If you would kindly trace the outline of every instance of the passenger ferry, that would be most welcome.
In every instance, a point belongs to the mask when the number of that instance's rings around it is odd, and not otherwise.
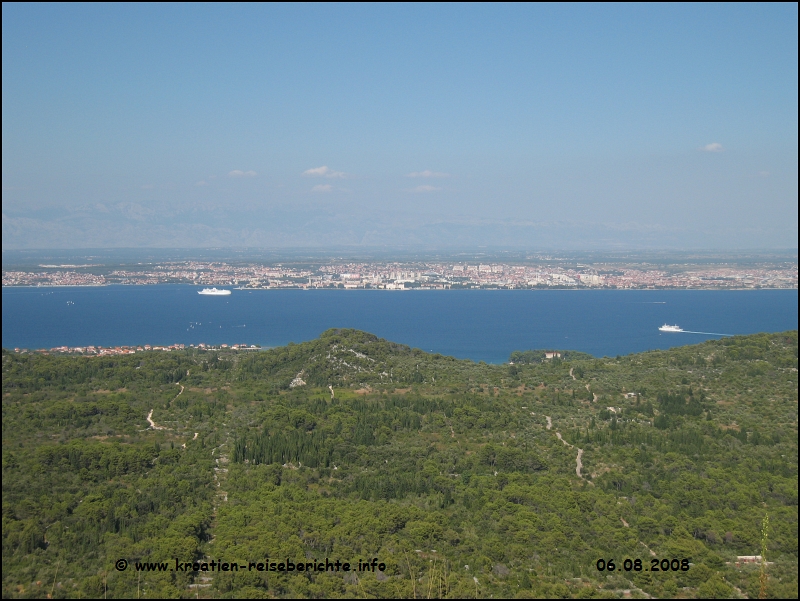
[[[203,295],[218,295],[222,296],[231,294],[230,290],[223,289],[219,289],[215,288],[206,288],[198,292],[198,294]]]
[[[659,330],[663,332],[683,332],[683,329],[677,325],[672,325],[664,324],[663,326],[659,327]]]

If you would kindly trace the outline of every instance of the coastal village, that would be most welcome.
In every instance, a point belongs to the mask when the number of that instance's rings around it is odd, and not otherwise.
[[[663,289],[798,289],[798,264],[779,264],[754,267],[707,265],[671,266],[667,268],[648,265],[518,265],[502,263],[402,262],[373,263],[369,262],[344,263],[303,266],[278,264],[270,265],[185,261],[111,268],[101,265],[39,265],[37,270],[3,270],[2,286],[71,286],[144,285],[179,283],[207,286],[230,286],[248,289],[315,289],[319,288],[403,290],[414,289],[522,289],[553,288]]]
[[[74,347],[62,346],[45,349],[32,349],[14,348],[15,353],[60,354],[75,354],[93,356],[106,356],[134,354],[138,352],[157,351],[170,351],[183,350],[187,348],[196,348],[204,350],[220,350],[224,349],[236,351],[253,351],[262,349],[260,345],[244,344],[228,344],[212,345],[201,343],[195,345],[175,344],[166,346],[144,344],[146,345],[105,347],[92,345]]]

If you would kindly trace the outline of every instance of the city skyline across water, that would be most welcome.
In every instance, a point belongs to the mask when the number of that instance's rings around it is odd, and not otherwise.
[[[796,257],[786,257],[783,261],[772,259],[739,264],[735,262],[651,263],[639,260],[621,262],[545,259],[534,262],[512,263],[500,261],[345,261],[297,264],[192,260],[111,264],[84,259],[82,264],[52,262],[4,269],[2,274],[3,286],[100,286],[113,284],[148,285],[163,283],[185,283],[201,285],[234,286],[253,289],[296,288],[397,289],[418,288],[429,289],[478,288],[512,289],[546,287],[588,287],[618,289],[722,289],[797,288],[798,276]]]

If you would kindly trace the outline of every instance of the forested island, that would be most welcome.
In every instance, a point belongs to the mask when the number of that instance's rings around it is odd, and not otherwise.
[[[193,349],[101,357],[31,355],[3,350],[3,598],[24,598],[515,597],[797,597],[798,552],[797,533],[797,331],[734,337],[668,350],[598,359],[575,351],[518,351],[507,365],[491,365],[423,352],[355,330],[329,330],[313,341],[243,354],[229,349]],[[327,562],[340,562],[340,570],[319,570]]]

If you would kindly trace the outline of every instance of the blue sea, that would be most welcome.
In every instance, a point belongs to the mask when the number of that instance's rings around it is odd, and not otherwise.
[[[492,363],[506,362],[513,350],[542,349],[570,349],[601,356],[612,356],[697,343],[727,335],[783,331],[798,328],[798,290],[721,291],[501,290],[402,291],[282,290],[249,291],[233,290],[230,296],[201,296],[194,285],[155,285],[149,286],[71,287],[57,288],[2,288],[2,347],[36,349],[56,346],[227,343],[249,343],[269,347],[313,339],[328,328],[354,328],[371,332],[383,338],[433,352]],[[663,323],[676,324],[686,330],[711,334],[658,332]]]

